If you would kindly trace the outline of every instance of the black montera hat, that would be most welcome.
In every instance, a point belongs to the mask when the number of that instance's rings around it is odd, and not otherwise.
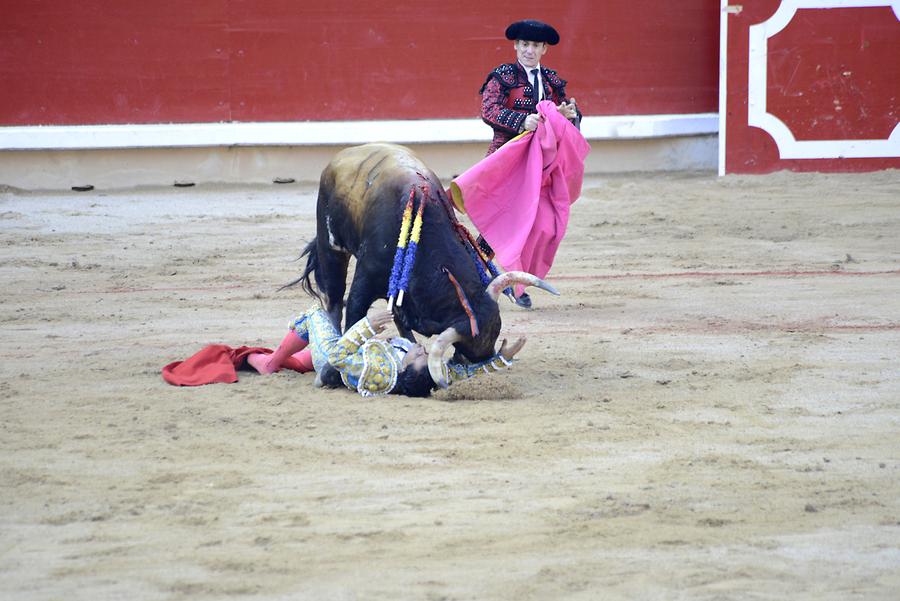
[[[558,32],[551,26],[540,21],[528,19],[516,22],[510,25],[506,30],[505,35],[508,40],[523,40],[539,42],[545,42],[551,45],[556,45],[560,38]]]

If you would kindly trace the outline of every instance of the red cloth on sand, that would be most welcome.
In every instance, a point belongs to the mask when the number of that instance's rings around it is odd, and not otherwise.
[[[233,383],[238,381],[236,371],[246,363],[247,356],[253,353],[272,354],[272,350],[267,348],[242,346],[237,348],[232,348],[226,345],[209,345],[186,360],[173,362],[162,368],[162,378],[170,384],[178,386],[196,386],[214,383]],[[312,371],[312,362],[304,355],[309,355],[309,348],[288,357],[282,365],[282,369],[289,369],[300,372]]]

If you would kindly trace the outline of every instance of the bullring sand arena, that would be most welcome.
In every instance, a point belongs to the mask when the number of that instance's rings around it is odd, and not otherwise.
[[[203,599],[427,600],[686,599],[896,600],[900,594],[900,175],[891,170],[868,174],[731,176],[696,173],[603,175],[587,178],[549,280],[562,296],[533,291],[534,309],[527,312],[502,299],[504,334],[530,338],[512,370],[452,386],[429,399],[365,398],[345,389],[315,389],[312,374],[240,372],[240,382],[187,388],[166,385],[159,370],[211,343],[275,346],[293,315],[311,304],[300,288],[276,291],[300,273],[299,250],[314,234],[315,185],[154,188],[55,193],[0,191],[2,245],[0,436],[0,598],[12,600]]]

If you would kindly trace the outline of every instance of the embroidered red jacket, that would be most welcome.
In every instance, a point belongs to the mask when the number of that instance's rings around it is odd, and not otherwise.
[[[482,120],[494,129],[494,136],[486,155],[491,154],[508,141],[519,134],[525,119],[528,115],[536,112],[535,104],[532,96],[532,85],[523,67],[518,62],[500,65],[489,73],[480,91],[482,98]],[[567,82],[559,77],[556,71],[541,66],[541,81],[543,88],[543,98],[557,105],[567,99],[565,88]],[[577,128],[580,124],[581,115],[580,110],[574,122]]]

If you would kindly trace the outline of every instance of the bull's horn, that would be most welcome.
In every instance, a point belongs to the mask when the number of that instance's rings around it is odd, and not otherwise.
[[[451,327],[446,329],[434,340],[428,354],[428,368],[432,379],[439,388],[447,388],[449,385],[446,366],[444,360],[444,355],[449,345],[450,345],[464,338],[456,329]]]
[[[489,296],[496,302],[503,290],[513,285],[519,284],[527,286],[536,286],[553,294],[558,296],[560,294],[554,287],[538,277],[526,272],[518,271],[510,271],[499,275],[487,286],[486,291]]]

